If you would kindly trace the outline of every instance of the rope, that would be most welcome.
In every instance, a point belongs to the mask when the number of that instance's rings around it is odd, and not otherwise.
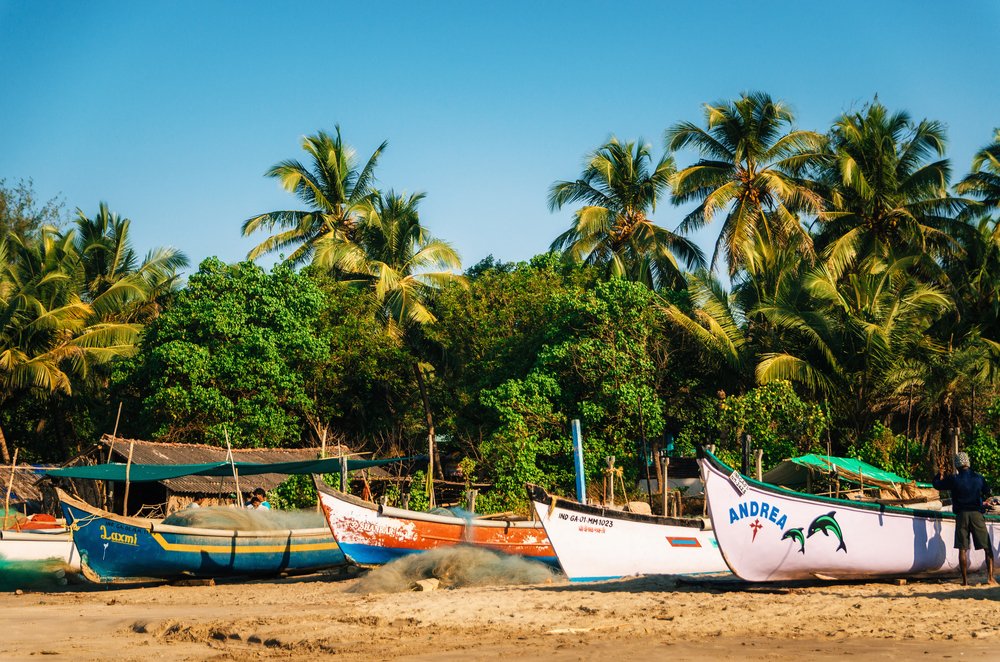
[[[102,516],[91,514],[75,520],[67,527],[73,532],[78,531],[96,520],[103,519]]]

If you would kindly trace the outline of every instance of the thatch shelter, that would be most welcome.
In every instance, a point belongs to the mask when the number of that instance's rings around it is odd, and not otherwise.
[[[270,491],[289,478],[283,474],[264,474],[240,479],[238,488],[234,477],[187,476],[149,483],[133,483],[129,484],[127,508],[125,502],[125,482],[59,479],[60,484],[93,505],[115,512],[132,515],[163,516],[184,507],[197,497],[205,499],[206,505],[228,505],[245,495],[257,487]],[[63,466],[95,465],[110,462],[140,464],[196,464],[229,461],[228,449],[203,444],[169,443],[117,438],[105,434],[96,444]],[[314,447],[294,449],[276,448],[232,449],[232,459],[237,462],[274,463],[313,460],[320,457],[323,449]],[[344,455],[356,456],[345,446],[338,445],[325,448],[325,457]],[[372,467],[373,472],[382,470]]]

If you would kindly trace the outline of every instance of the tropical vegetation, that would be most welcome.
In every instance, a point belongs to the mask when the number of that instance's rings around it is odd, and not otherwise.
[[[143,258],[131,247],[130,221],[102,205],[64,220],[60,201],[37,202],[30,180],[0,185],[0,454],[16,446],[30,460],[61,461],[111,427],[121,402],[120,435],[239,446],[317,445],[325,440],[380,455],[434,452],[436,479],[486,487],[479,506],[500,510],[523,508],[525,481],[571,493],[570,420],[582,421],[588,480],[599,485],[610,456],[632,482],[656,471],[660,454],[690,454],[697,444],[712,444],[733,463],[747,434],[768,465],[794,454],[819,451],[854,455],[906,475],[925,477],[945,464],[955,439],[971,452],[983,473],[1000,480],[1000,132],[985,139],[969,164],[950,161],[945,125],[873,100],[838,116],[828,127],[800,128],[789,104],[760,91],[704,105],[700,119],[665,118],[661,154],[649,142],[612,138],[590,147],[578,176],[550,184],[548,206],[570,217],[546,253],[515,264],[490,256],[463,270],[459,255],[421,214],[425,195],[379,187],[378,168],[386,142],[362,160],[336,129],[303,138],[307,161],[284,160],[264,172],[301,202],[297,209],[262,212],[242,222],[242,235],[267,234],[240,264],[209,258],[183,283],[184,256],[172,249],[153,249]],[[716,239],[708,261],[689,235],[706,226]],[[427,486],[417,477],[408,489],[413,503],[430,502]],[[668,202],[682,209],[678,226],[666,227]],[[269,270],[254,262],[269,254],[279,258]]]

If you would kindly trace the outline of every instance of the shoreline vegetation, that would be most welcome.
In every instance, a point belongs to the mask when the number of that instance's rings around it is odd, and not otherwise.
[[[28,462],[63,462],[113,428],[122,437],[240,447],[345,445],[377,457],[431,452],[433,478],[486,486],[476,502],[480,511],[526,511],[525,482],[562,494],[574,493],[569,420],[582,420],[587,481],[596,490],[612,455],[628,486],[660,470],[660,454],[691,455],[696,444],[715,444],[722,459],[736,466],[745,434],[770,468],[782,459],[814,451],[855,457],[907,477],[926,478],[945,466],[956,443],[969,452],[976,469],[1000,485],[1000,402],[997,389],[1000,318],[1000,133],[988,137],[970,165],[949,162],[944,124],[871,101],[816,130],[799,127],[788,104],[759,91],[704,105],[701,117],[666,123],[660,143],[613,137],[588,153],[580,171],[550,185],[548,207],[573,211],[571,224],[553,239],[550,252],[516,264],[491,257],[464,269],[455,247],[430,232],[419,207],[426,194],[394,191],[378,182],[378,166],[392,152],[387,141],[369,153],[346,144],[339,127],[304,137],[300,154],[265,171],[295,199],[288,207],[233,221],[233,232],[261,239],[246,261],[230,265],[210,256],[185,278],[189,258],[174,248],[134,248],[128,219],[103,202],[65,221],[61,201],[36,201],[30,180],[0,184],[0,460],[9,465],[15,447]],[[431,501],[425,474],[377,496],[417,506]],[[316,502],[308,483],[293,480],[275,493],[277,504],[292,507]],[[667,204],[683,210],[682,223],[670,229],[655,221]],[[707,254],[691,241],[690,234],[706,226],[718,237]],[[253,259],[278,255],[278,265],[265,271]]]

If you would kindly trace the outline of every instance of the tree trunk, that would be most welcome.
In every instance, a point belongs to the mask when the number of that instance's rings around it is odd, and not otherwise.
[[[423,372],[417,363],[414,363],[414,370],[421,395],[423,403],[428,431],[428,448],[432,458],[436,478],[443,480],[444,478],[442,466],[436,443],[434,425],[426,385],[424,379]]]
[[[8,449],[5,436],[1,426],[0,429],[0,455],[4,464],[11,465],[11,458]]]

